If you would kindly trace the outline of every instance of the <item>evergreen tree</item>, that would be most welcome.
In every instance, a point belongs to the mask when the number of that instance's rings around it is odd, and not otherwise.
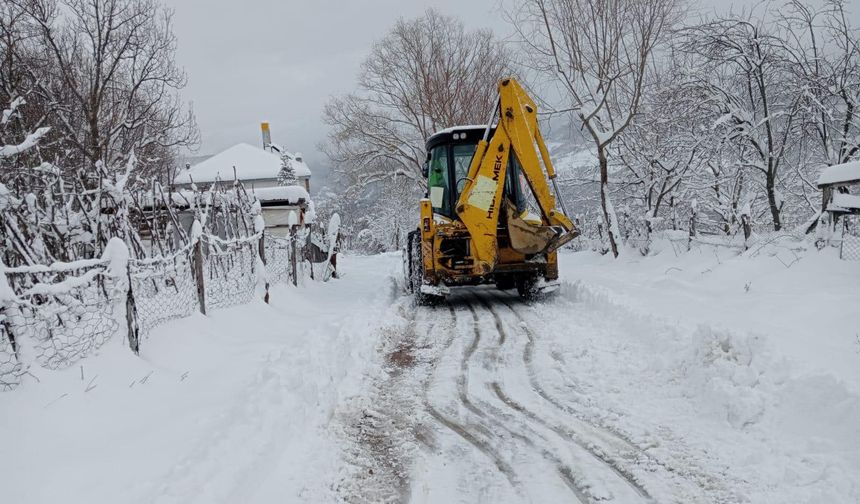
[[[292,164],[292,160],[285,152],[281,157],[281,168],[278,175],[278,184],[281,186],[286,186],[297,185],[298,181],[295,172],[295,170]]]

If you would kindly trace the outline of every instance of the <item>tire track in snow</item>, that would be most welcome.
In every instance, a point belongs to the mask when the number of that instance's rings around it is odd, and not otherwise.
[[[477,326],[477,316],[473,307],[469,304],[469,309],[472,313],[474,321],[473,326],[474,326],[473,337],[460,362],[460,374],[457,380],[457,387],[460,400],[467,409],[480,417],[486,417],[483,411],[474,405],[469,397],[468,391],[469,369],[470,362],[481,341],[481,333]]]
[[[425,405],[428,411],[433,418],[473,446],[490,459],[494,465],[505,477],[516,492],[521,495],[522,483],[512,466],[506,462],[500,453],[488,442],[482,439],[472,430],[476,430],[484,437],[492,439],[493,435],[490,429],[479,423],[466,425],[450,417],[444,415],[431,405],[428,396],[430,381],[429,378],[424,390]],[[475,329],[474,336],[460,359],[459,368],[460,372],[456,380],[458,398],[465,408],[480,418],[486,418],[484,411],[477,407],[471,400],[468,393],[468,384],[469,364],[481,341],[481,333]],[[452,327],[451,333],[440,353],[440,357],[444,356],[444,351],[451,347],[456,336],[457,320],[456,309],[448,302],[447,307],[451,317]]]
[[[547,392],[538,379],[533,358],[536,344],[536,337],[521,313],[507,300],[495,292],[491,293],[521,322],[520,326],[528,338],[523,355],[523,361],[526,367],[530,384],[535,393],[552,406],[561,412],[572,416],[589,427],[602,433],[612,438],[618,443],[624,446],[631,451],[646,456],[648,455],[627,436],[617,430],[599,423],[572,407],[562,402]]]
[[[456,415],[451,412],[444,414],[430,403],[428,394],[430,383],[429,379],[425,389],[425,407],[430,415],[440,424],[452,431],[488,458],[499,472],[505,476],[512,487],[523,500],[528,500],[528,495],[524,494],[522,478],[515,468],[497,448],[507,445],[513,440],[528,448],[528,452],[536,452],[554,467],[565,486],[570,490],[581,504],[590,502],[582,491],[571,470],[556,455],[545,449],[536,446],[533,439],[517,431],[519,430],[530,431],[524,424],[521,429],[513,429],[506,425],[503,412],[481,401],[474,402],[469,393],[468,380],[469,371],[479,346],[485,341],[479,325],[480,318],[473,306],[468,305],[471,317],[472,338],[459,360],[459,375],[454,379],[457,389],[457,397],[464,408],[476,417],[472,423],[454,419]],[[457,320],[457,311],[449,302],[448,309],[455,329]],[[442,354],[452,343],[457,334],[452,330],[450,335],[443,345]],[[504,432],[504,436],[500,437],[498,432]],[[539,437],[536,433],[532,432],[533,437]]]
[[[592,430],[597,439],[604,441],[615,448],[630,452],[629,457],[620,452],[621,457],[631,461],[650,473],[655,472],[655,467],[665,471],[664,475],[676,486],[680,483],[677,478],[686,483],[691,483],[712,498],[716,498],[716,502],[732,502],[737,499],[735,492],[726,487],[722,478],[710,474],[699,467],[696,460],[689,460],[685,457],[678,461],[672,462],[656,458],[650,453],[641,448],[624,433],[593,418],[574,407],[559,400],[547,392],[542,386],[539,381],[533,359],[536,343],[536,338],[520,310],[511,302],[519,299],[505,296],[492,290],[492,295],[502,303],[516,318],[527,337],[526,347],[523,356],[530,382],[535,393],[557,410],[570,416],[586,430]],[[581,404],[581,401],[574,399],[575,404]],[[622,305],[615,308],[626,309]],[[688,493],[686,498],[693,498]],[[651,466],[644,465],[643,461]]]
[[[532,437],[524,436],[517,431],[521,430],[506,425],[508,421],[505,414],[498,409],[488,404],[481,404],[487,409],[482,411],[482,416],[495,424],[496,427],[508,432],[510,436],[518,440],[523,444],[540,455],[554,467],[565,486],[572,492],[579,502],[583,503],[591,501],[585,494],[584,487],[575,477],[572,470],[555,454],[545,448],[536,446],[534,438],[542,438],[539,434],[526,425],[522,424],[522,430],[530,433]],[[468,362],[474,355],[482,334],[478,312],[472,303],[467,301],[466,303],[472,317],[472,328],[475,336],[473,344],[465,354],[463,362],[467,364],[461,368],[463,374],[468,374]],[[494,359],[498,359],[496,352],[506,343],[506,334],[502,331],[496,331],[499,337],[497,347],[491,349],[491,353],[495,354]],[[494,416],[490,418],[486,411],[492,412]],[[467,390],[463,392],[468,395]]]
[[[647,501],[654,501],[649,494],[641,485],[636,482],[633,476],[620,467],[610,459],[584,442],[573,432],[563,427],[551,424],[546,420],[509,397],[504,391],[498,382],[492,382],[491,387],[498,398],[501,401],[512,409],[519,412],[533,421],[551,430],[563,439],[580,447],[602,463],[606,467],[633,489],[641,498]]]
[[[489,458],[493,462],[495,466],[506,478],[514,489],[520,488],[521,484],[514,470],[493,447],[470,432],[468,428],[461,424],[443,415],[426,401],[425,406],[429,414],[438,422],[459,436]]]
[[[510,398],[497,380],[489,384],[495,395],[500,401],[511,409],[521,414],[530,420],[553,432],[566,442],[576,445],[602,464],[606,468],[619,478],[641,498],[647,501],[653,501],[651,496],[628,470],[622,467],[614,460],[595,448],[592,444],[583,439],[581,435],[568,428],[553,424],[536,413]],[[476,291],[475,296],[484,306],[493,318],[496,329],[499,333],[500,344],[508,339],[507,331],[497,311],[490,302]],[[524,355],[524,361],[529,344],[533,345],[534,338],[530,335]]]

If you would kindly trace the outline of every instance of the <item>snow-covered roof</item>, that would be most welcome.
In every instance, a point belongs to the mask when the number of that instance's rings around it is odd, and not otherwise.
[[[451,133],[455,131],[467,130],[476,129],[486,129],[486,124],[474,124],[470,125],[462,125],[450,127],[435,132],[432,136],[440,134]],[[495,124],[492,126],[495,127]]]
[[[278,144],[274,143],[271,143],[272,147],[280,154],[284,155],[290,159],[292,166],[297,177],[311,177],[311,172],[307,164],[303,161],[302,154],[298,152],[294,153],[288,151]]]
[[[250,192],[250,196],[255,197],[261,202],[272,201],[286,201],[292,204],[297,204],[302,200],[309,203],[310,199],[308,192],[304,189],[306,188],[296,185],[284,186],[261,188],[255,188]]]
[[[307,164],[302,160],[297,159],[301,157],[300,153],[293,154],[288,152],[286,154],[290,156],[295,173],[297,177],[311,177],[311,172]]]
[[[841,193],[837,193],[833,195],[831,203],[828,208],[830,210],[860,210],[860,196],[856,195]]]
[[[826,185],[860,181],[860,161],[854,161],[827,167],[821,172],[818,182],[819,187]]]
[[[259,179],[276,179],[281,168],[281,160],[279,155],[246,143],[239,143],[203,161],[192,166],[187,170],[183,168],[173,181],[178,184],[199,183],[206,183],[213,182],[219,178],[223,180],[232,180],[234,176],[233,168],[235,167],[237,179],[245,181]],[[294,155],[289,153],[297,177],[309,177],[311,173],[304,161],[297,161]]]

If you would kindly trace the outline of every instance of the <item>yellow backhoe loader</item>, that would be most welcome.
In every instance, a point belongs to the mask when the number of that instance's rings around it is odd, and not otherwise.
[[[448,295],[451,287],[492,283],[502,290],[516,288],[522,297],[531,297],[542,291],[553,290],[558,282],[557,249],[579,234],[563,207],[555,180],[556,174],[538,126],[536,105],[515,79],[507,78],[498,82],[499,96],[486,125],[453,127],[436,133],[426,140],[427,158],[423,169],[429,191],[420,202],[420,221],[417,229],[409,233],[403,256],[407,290],[423,302]]]

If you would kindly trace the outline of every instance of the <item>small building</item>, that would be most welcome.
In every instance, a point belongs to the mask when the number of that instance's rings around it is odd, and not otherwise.
[[[278,153],[245,143],[239,143],[196,164],[187,166],[176,175],[174,183],[178,189],[189,188],[193,184],[203,190],[217,180],[228,182],[237,179],[242,181],[247,188],[278,187],[278,177],[282,164],[282,154],[290,161],[299,183],[306,191],[310,190],[311,171],[300,155],[284,151]],[[273,149],[270,143],[269,149]]]
[[[189,189],[194,186],[203,191],[218,181],[229,184],[234,180],[240,180],[249,194],[259,200],[266,227],[273,235],[287,235],[291,226],[310,224],[314,218],[313,205],[309,196],[311,171],[300,153],[292,153],[272,142],[268,122],[261,125],[262,135],[262,147],[239,143],[180,171],[174,179],[174,185],[178,190]],[[289,162],[296,177],[296,185],[281,186],[279,182],[279,176],[284,161]]]
[[[822,211],[823,237],[826,241],[839,245],[841,258],[849,260],[860,260],[860,160],[827,167],[822,171],[817,184],[822,191]]]

